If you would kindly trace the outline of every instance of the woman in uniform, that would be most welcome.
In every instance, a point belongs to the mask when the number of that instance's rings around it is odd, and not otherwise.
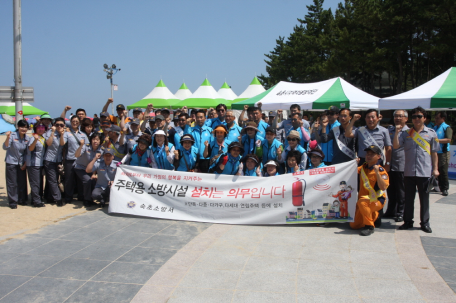
[[[46,147],[45,139],[43,135],[47,132],[47,127],[40,121],[35,124],[33,128],[34,132],[32,137],[28,144],[28,148],[26,158],[26,163],[28,176],[31,192],[32,205],[36,207],[43,207],[46,205],[42,202],[43,172],[43,163]]]
[[[97,153],[102,153],[101,140],[102,134],[98,133],[94,133],[89,137],[90,144],[83,144],[79,146],[75,153],[75,156],[77,159],[75,163],[75,172],[78,178],[82,182],[83,186],[84,206],[88,207],[92,205],[92,175],[86,172],[87,165],[94,159]]]
[[[9,205],[11,209],[17,209],[17,204],[22,205],[27,205],[26,200],[27,196],[26,183],[26,162],[25,162],[27,146],[30,140],[30,137],[26,135],[29,125],[26,120],[19,120],[17,123],[17,128],[16,132],[7,131],[6,135],[6,139],[3,145],[3,149],[6,150],[6,170],[5,168],[6,176],[6,185]]]

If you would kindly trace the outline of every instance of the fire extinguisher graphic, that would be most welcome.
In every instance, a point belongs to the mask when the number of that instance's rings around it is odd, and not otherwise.
[[[303,179],[299,179],[293,183],[292,184],[292,200],[293,206],[305,206],[305,202],[304,198],[306,187],[306,181]]]

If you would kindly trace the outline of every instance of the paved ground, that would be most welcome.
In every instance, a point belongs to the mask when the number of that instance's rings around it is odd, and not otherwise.
[[[12,239],[0,246],[0,302],[241,302],[456,302],[455,286],[456,282],[456,183],[452,183],[448,198],[432,193],[431,218],[432,234],[424,234],[417,226],[414,230],[398,231],[395,221],[387,220],[371,237],[361,237],[345,224],[332,224],[328,227],[306,226],[239,226],[159,220],[146,218],[111,216],[102,211],[92,211],[46,227],[21,239]]]

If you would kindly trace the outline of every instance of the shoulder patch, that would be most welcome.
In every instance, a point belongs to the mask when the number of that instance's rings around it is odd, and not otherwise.
[[[384,170],[384,168],[383,167],[379,167],[379,171],[383,172]]]
[[[381,176],[383,178],[381,179],[387,180],[388,179],[388,175],[385,174]]]
[[[90,143],[87,143],[86,146],[89,147],[90,145]]]

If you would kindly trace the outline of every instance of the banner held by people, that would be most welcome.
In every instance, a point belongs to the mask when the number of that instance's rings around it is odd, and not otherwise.
[[[109,213],[118,213],[167,219],[232,224],[291,224],[333,222],[353,222],[357,198],[357,165],[356,160],[332,166],[265,178],[180,172],[122,165],[118,169],[111,190]]]

